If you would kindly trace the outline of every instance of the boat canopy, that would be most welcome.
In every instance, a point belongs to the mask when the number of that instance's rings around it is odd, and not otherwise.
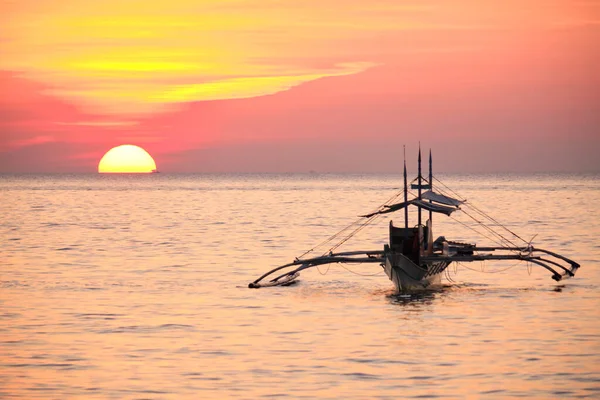
[[[412,200],[391,205],[385,205],[385,209],[381,210],[368,214],[361,216],[368,218],[374,216],[374,215],[390,213],[404,208],[410,205],[414,205],[425,210],[444,214],[450,216],[452,212],[459,210],[458,206],[449,206],[438,204],[431,203],[427,201],[416,199],[412,199]],[[447,198],[453,200],[453,199]]]
[[[430,200],[442,204],[452,206],[459,206],[465,202],[465,200],[459,200],[440,194],[434,192],[430,190],[422,193],[421,198],[423,199]]]
[[[438,213],[442,213],[448,216],[450,216],[452,212],[457,211],[458,207],[436,204],[421,200],[417,199],[413,199],[411,203],[423,209],[434,212]]]

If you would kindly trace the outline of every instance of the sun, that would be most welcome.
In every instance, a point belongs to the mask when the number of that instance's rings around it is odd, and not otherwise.
[[[98,173],[148,173],[157,172],[157,168],[154,160],[146,150],[138,146],[127,144],[114,147],[103,156],[98,165]]]

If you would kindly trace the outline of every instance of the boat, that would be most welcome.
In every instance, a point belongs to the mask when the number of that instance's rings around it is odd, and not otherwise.
[[[285,286],[295,283],[301,271],[326,264],[347,263],[379,263],[399,294],[432,289],[440,286],[443,275],[452,263],[464,263],[491,260],[498,261],[517,260],[547,269],[555,281],[574,276],[580,265],[576,262],[555,252],[532,246],[531,241],[525,240],[466,200],[433,176],[431,149],[429,153],[429,174],[427,178],[422,175],[421,162],[421,150],[419,145],[417,177],[410,183],[411,199],[407,179],[406,157],[404,157],[404,175],[403,190],[373,211],[360,217],[358,221],[329,238],[324,243],[338,240],[329,250],[317,257],[306,257],[314,248],[289,263],[270,270],[249,284],[249,288]],[[449,217],[456,212],[467,213],[484,231],[484,236],[493,240],[494,244],[485,246],[449,240],[442,236],[433,241],[433,214],[442,214]],[[389,243],[384,245],[383,250],[335,252],[335,250],[380,216],[402,210],[405,224],[396,227],[391,220],[389,223]],[[409,208],[417,208],[417,226],[409,226]],[[429,217],[423,224],[424,213]]]

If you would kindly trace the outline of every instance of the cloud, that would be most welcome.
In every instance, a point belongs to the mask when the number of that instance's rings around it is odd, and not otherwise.
[[[112,121],[86,121],[64,122],[56,122],[57,125],[69,126],[90,127],[129,127],[137,125],[140,122],[136,121],[114,120]]]
[[[502,6],[460,0],[419,2],[390,0],[367,2],[355,0],[331,0],[292,2],[269,2],[254,0],[219,1],[193,0],[144,2],[139,0],[40,0],[16,2],[2,14],[4,40],[0,44],[0,69],[20,71],[27,77],[54,86],[49,93],[79,105],[91,113],[133,114],[171,111],[176,103],[182,102],[259,96],[276,93],[315,79],[342,74],[358,74],[373,64],[396,62],[417,51],[452,51],[458,48],[482,48],[477,41],[495,31],[550,29],[566,21],[579,24],[597,20],[583,15],[584,6],[571,6],[567,0],[547,4],[541,1],[508,3]]]
[[[48,95],[48,86],[30,81],[13,72],[0,71],[0,86],[7,94],[0,97],[0,151],[2,157],[13,157],[9,154],[31,154],[18,152],[22,149],[32,147],[50,149],[49,145],[57,143],[84,144],[94,149],[95,158],[112,145],[116,145],[123,141],[134,141],[139,144],[160,142],[163,137],[150,132],[148,128],[140,132],[138,125],[140,121],[115,118],[109,116],[91,115],[57,97]],[[14,159],[15,165],[30,162],[34,163],[38,160]]]
[[[77,160],[72,157],[89,149],[88,145],[81,144],[50,141],[43,141],[39,143],[31,143],[27,146],[18,148],[11,151],[4,152],[0,151],[0,172],[5,173],[45,173],[50,172],[54,173],[67,172],[94,172],[94,166],[87,160]]]
[[[323,70],[317,73],[307,73],[295,75],[263,76],[235,78],[199,84],[179,85],[166,91],[155,99],[161,102],[179,102],[257,97],[272,94],[286,90],[303,83],[326,77],[350,75],[362,72],[374,66],[374,63],[357,62],[340,64],[329,70]]]
[[[12,148],[19,148],[48,143],[57,141],[54,137],[50,136],[35,136],[30,138],[19,140],[7,143],[7,147]]]
[[[316,67],[298,61],[304,59],[313,60],[331,52],[331,39],[339,35],[321,35],[316,30],[330,31],[327,25],[334,24],[340,13],[331,14],[332,8],[323,15],[313,7],[299,7],[273,3],[266,7],[259,2],[247,1],[220,2],[204,1],[156,2],[146,3],[110,0],[101,4],[90,0],[75,1],[61,0],[63,7],[47,7],[46,2],[40,1],[38,13],[34,2],[14,6],[6,23],[6,42],[0,43],[0,50],[4,56],[0,62],[0,69],[21,71],[26,77],[54,86],[47,93],[67,100],[92,113],[135,114],[171,110],[170,104],[191,101],[249,97],[275,93],[314,79],[330,76],[360,73],[370,66],[372,62],[344,54],[333,55],[328,66]],[[359,29],[357,25],[338,26],[347,33]],[[284,56],[278,63],[271,56],[275,54]],[[287,58],[305,55],[291,63]],[[349,13],[350,18],[359,17],[359,13]]]

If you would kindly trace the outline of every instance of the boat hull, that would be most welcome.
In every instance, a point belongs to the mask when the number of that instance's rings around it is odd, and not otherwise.
[[[448,262],[443,262],[431,263],[424,268],[418,265],[408,258],[399,253],[386,254],[384,269],[389,279],[393,282],[398,293],[402,293],[409,292],[426,290],[435,288],[441,285],[441,280],[442,274],[449,264]]]

